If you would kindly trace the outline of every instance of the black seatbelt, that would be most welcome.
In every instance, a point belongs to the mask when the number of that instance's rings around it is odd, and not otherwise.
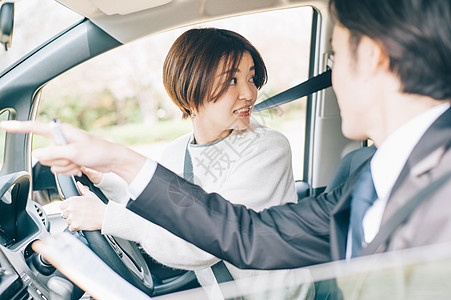
[[[253,112],[256,112],[275,107],[295,100],[329,87],[332,85],[331,78],[332,71],[330,69],[326,71],[314,77],[313,77],[302,83],[283,92],[269,98],[254,106]]]
[[[407,203],[396,211],[390,218],[381,228],[378,233],[375,237],[361,252],[359,256],[363,256],[367,255],[374,254],[381,245],[389,239],[391,235],[399,226],[405,222],[418,206],[443,185],[451,179],[451,172],[448,172],[434,181],[418,193],[413,197],[409,199]]]
[[[234,280],[232,276],[224,263],[221,259],[220,261],[210,267],[212,270],[217,282],[222,283],[232,281]],[[194,184],[194,180],[193,167],[191,157],[189,151],[189,145],[191,141],[191,137],[187,143],[185,152],[184,165],[183,175],[184,179]],[[232,298],[235,299],[243,299],[242,297]]]
[[[211,266],[211,268],[218,283],[220,283],[229,282],[234,280],[231,274],[225,264],[223,260],[222,260]]]

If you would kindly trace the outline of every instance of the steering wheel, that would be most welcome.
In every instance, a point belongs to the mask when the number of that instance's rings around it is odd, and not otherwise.
[[[136,243],[106,235],[102,235],[98,229],[94,231],[82,231],[78,233],[86,240],[88,245],[94,253],[102,259],[106,264],[127,281],[151,297],[155,289],[151,273],[144,258],[141,253]],[[74,177],[70,177],[57,174],[56,176],[57,186],[64,199],[74,196],[80,195],[76,186],[76,182]],[[77,180],[88,186],[101,200],[107,203],[107,199],[99,189],[95,187],[85,175],[81,177],[77,177]]]
[[[157,277],[152,275],[146,261],[136,243],[107,235],[102,235],[100,231],[82,231],[78,233],[87,241],[88,245],[93,251],[98,256],[117,273],[133,285],[145,293],[150,296],[156,296],[182,290],[187,287],[193,287],[198,286],[197,279],[193,271],[187,271],[168,280],[153,282]],[[74,196],[80,196],[79,192],[76,186],[76,181],[79,181],[90,188],[105,204],[109,201],[99,188],[95,187],[86,175],[79,177],[70,177],[57,174],[56,176],[57,186],[59,191],[65,199]]]

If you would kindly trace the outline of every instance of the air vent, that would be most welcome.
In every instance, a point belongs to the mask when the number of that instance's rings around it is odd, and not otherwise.
[[[50,231],[50,224],[46,214],[43,209],[41,205],[35,202],[33,202],[34,205],[39,218],[46,229],[48,231]]]

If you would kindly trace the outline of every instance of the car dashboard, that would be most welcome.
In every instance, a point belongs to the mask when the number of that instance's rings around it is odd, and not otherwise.
[[[29,299],[30,295],[23,281],[19,276],[19,275],[13,268],[2,251],[0,251],[0,299]]]
[[[47,286],[49,279],[58,274],[58,271],[33,250],[31,246],[34,241],[49,236],[40,206],[30,199],[31,176],[26,172],[22,171],[6,175],[0,177],[0,194],[1,198],[0,205],[0,300],[7,299],[50,299],[50,292]]]

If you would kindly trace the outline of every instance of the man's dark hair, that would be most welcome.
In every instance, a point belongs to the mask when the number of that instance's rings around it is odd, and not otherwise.
[[[330,0],[330,11],[341,24],[350,31],[350,45],[355,53],[362,36],[367,36],[380,44],[387,54],[390,62],[390,70],[399,77],[403,86],[403,92],[413,94],[428,96],[438,100],[451,99],[451,0]]]

